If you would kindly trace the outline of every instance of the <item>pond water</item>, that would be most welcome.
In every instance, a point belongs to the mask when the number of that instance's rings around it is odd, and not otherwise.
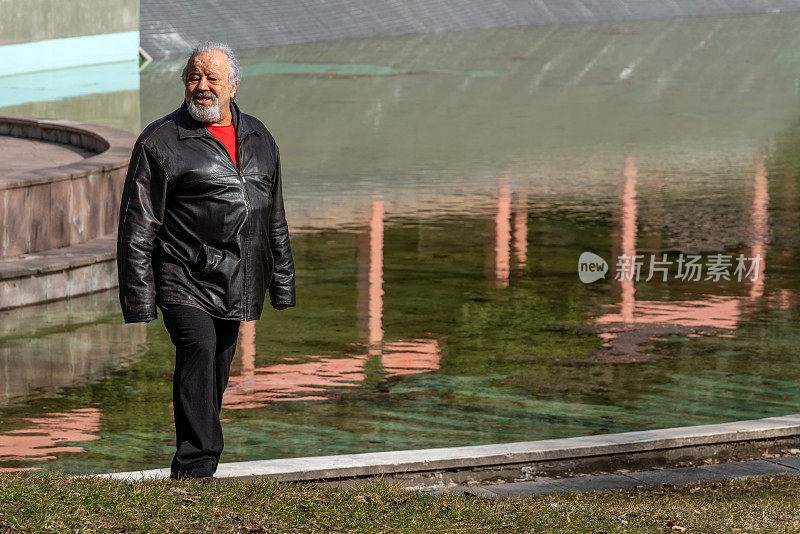
[[[243,324],[222,415],[226,444],[222,462],[259,459],[508,442],[712,423],[800,412],[798,216],[800,16],[780,15],[507,29],[308,44],[241,53],[244,77],[237,99],[242,109],[262,119],[281,145],[285,197],[297,270],[297,308],[281,312],[267,311],[260,322]],[[173,348],[161,321],[123,326],[114,290],[0,314],[0,468],[103,472],[167,466],[174,447],[171,405]],[[100,122],[135,131],[181,104],[180,62],[159,62],[142,70],[138,90],[16,105],[0,111]],[[590,283],[581,282],[578,258],[588,251],[608,262],[606,277]],[[641,254],[641,277],[617,267],[619,260]],[[647,280],[653,259],[672,262],[667,268]],[[703,271],[689,271],[689,259]]]

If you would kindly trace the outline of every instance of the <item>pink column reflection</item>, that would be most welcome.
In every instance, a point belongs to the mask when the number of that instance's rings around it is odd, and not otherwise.
[[[370,210],[369,235],[369,257],[368,316],[368,343],[372,349],[383,340],[382,314],[383,310],[383,258],[384,236],[384,204],[382,200],[372,200]]]
[[[528,216],[527,207],[527,194],[523,193],[519,193],[516,197],[514,213],[514,230],[513,234],[514,252],[517,263],[516,270],[519,275],[525,270],[527,261],[527,245],[528,233],[527,220]]]
[[[637,218],[637,207],[636,190],[638,175],[638,170],[636,166],[634,157],[629,155],[626,159],[626,165],[623,173],[625,180],[622,196],[621,223],[620,235],[621,239],[621,254],[633,258],[636,254]],[[624,322],[632,322],[635,306],[635,291],[634,278],[625,275],[621,281],[622,303],[621,308]]]
[[[371,349],[383,339],[382,321],[383,299],[383,271],[384,203],[380,196],[374,196],[370,203],[369,218],[366,230],[360,233],[357,240],[357,308],[359,336],[367,342]]]
[[[796,206],[798,201],[796,183],[796,177],[793,172],[788,172],[782,181],[783,189],[781,208],[782,218],[781,225],[791,232],[798,226],[797,210]],[[794,309],[798,306],[796,294],[792,289],[781,288],[773,291],[770,297],[770,305],[773,309],[788,310]],[[781,255],[784,261],[791,262],[794,250],[788,246],[781,249],[773,249],[772,256],[775,257],[776,253]]]
[[[495,222],[495,240],[494,255],[495,259],[494,276],[497,283],[497,287],[504,288],[508,286],[510,269],[510,251],[511,229],[510,225],[511,207],[511,190],[509,184],[509,176],[506,174],[500,177],[498,181],[498,196],[496,208]]]
[[[769,229],[769,216],[768,212],[769,200],[767,173],[765,162],[767,156],[761,156],[756,161],[753,188],[753,200],[750,212],[751,234],[750,258],[760,256],[761,260],[758,267],[757,278],[751,285],[749,295],[752,300],[760,299],[764,293],[764,275],[766,256],[766,247]]]
[[[236,384],[235,388],[231,387],[230,381],[223,398],[223,405],[226,406],[231,403],[242,403],[241,397],[247,397],[253,394],[258,388],[257,380],[255,376],[255,363],[256,349],[255,345],[256,327],[257,321],[242,321],[240,324],[239,337],[237,351],[240,361],[240,368],[239,375],[232,382]],[[231,399],[236,395],[240,399]]]

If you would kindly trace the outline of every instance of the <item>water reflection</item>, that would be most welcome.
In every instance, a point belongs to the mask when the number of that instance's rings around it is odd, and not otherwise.
[[[80,408],[61,413],[47,413],[43,417],[25,418],[24,428],[0,432],[0,461],[9,461],[32,460],[39,462],[56,459],[57,453],[75,453],[86,452],[83,447],[76,445],[68,445],[64,442],[82,442],[101,439],[98,433],[100,429],[101,412],[99,408]],[[0,468],[0,472],[21,470],[26,468]]]
[[[357,387],[367,380],[366,366],[371,361],[380,361],[380,380],[402,375],[428,372],[438,370],[441,353],[438,339],[414,339],[395,341],[384,341],[383,318],[384,295],[383,286],[384,252],[384,204],[379,195],[370,202],[368,225],[359,233],[357,239],[357,321],[359,337],[366,349],[364,353],[335,357],[309,355],[301,357],[305,362],[276,364],[255,368],[256,334],[255,322],[249,321],[241,323],[239,351],[241,355],[240,373],[231,377],[223,401],[224,407],[234,409],[258,408],[276,401],[302,401],[325,400],[337,395],[342,387]]]
[[[53,395],[66,388],[85,384],[104,376],[111,368],[118,369],[141,355],[146,347],[147,336],[144,323],[121,328],[117,321],[118,305],[112,293],[101,293],[40,306],[28,307],[0,312],[0,407],[25,400],[35,396]],[[99,322],[105,313],[107,317],[104,322]]]
[[[645,343],[657,336],[679,333],[691,337],[712,333],[721,337],[732,337],[746,310],[755,308],[763,296],[766,280],[765,274],[769,226],[769,186],[767,178],[766,155],[761,155],[755,161],[751,192],[744,191],[745,198],[751,197],[748,215],[751,227],[748,248],[751,258],[757,258],[752,273],[747,273],[742,283],[749,284],[748,296],[706,295],[701,299],[679,300],[636,300],[635,282],[646,278],[633,261],[616,265],[617,272],[612,285],[612,295],[619,295],[619,302],[607,305],[620,310],[595,317],[594,324],[610,326],[609,330],[598,334],[604,341],[606,359],[615,357],[621,361],[636,361],[649,357]],[[615,244],[612,248],[612,260],[616,260],[620,255],[629,258],[637,257],[638,205],[636,185],[638,174],[635,157],[628,155],[623,172],[624,182],[620,199],[620,212],[619,231],[614,233]],[[776,298],[767,302],[767,308],[788,309],[793,297],[792,290],[778,289]],[[658,228],[658,216],[649,220],[650,228]],[[656,249],[657,257],[664,261],[667,257]],[[662,281],[666,282],[668,273],[664,270]],[[647,269],[646,261],[642,268]]]
[[[797,304],[797,180],[800,128],[796,115],[800,41],[796,30],[800,15],[789,15],[510,29],[278,47],[242,54],[245,77],[237,97],[244,110],[263,119],[282,145],[287,208],[298,275],[298,308],[277,313],[268,308],[260,322],[241,325],[240,348],[226,396],[226,461],[516,441],[706,423],[799,412],[798,365],[791,356],[800,344]],[[122,326],[113,290],[107,308],[88,302],[60,312],[52,303],[11,322],[0,316],[0,369],[6,401],[0,401],[0,435],[43,428],[37,420],[71,421],[88,439],[66,443],[54,435],[44,447],[79,447],[84,452],[52,452],[53,460],[37,461],[31,449],[1,463],[4,468],[47,467],[72,471],[125,470],[163,465],[174,445],[169,406],[174,350],[159,319],[136,331]],[[770,255],[751,281],[606,280],[582,284],[575,263],[584,250],[603,255],[684,253]],[[178,63],[157,63],[142,74],[142,124],[171,111],[181,99]],[[110,121],[135,109],[128,95],[118,100],[101,97],[47,103],[73,119]],[[100,408],[99,430],[80,430],[73,411]]]
[[[146,327],[142,324],[121,328],[117,320],[117,300],[114,292],[104,292],[38,306],[0,311],[0,408],[7,407],[18,415],[25,412],[16,407],[32,400],[56,396],[72,388],[80,387],[102,379],[112,370],[119,370],[136,361],[144,352],[147,340]],[[1,466],[5,462],[32,461],[36,464],[55,459],[62,453],[83,453],[85,449],[76,443],[98,440],[102,413],[98,407],[77,407],[58,412],[46,412],[36,417],[21,416],[0,418],[0,471],[21,469]]]

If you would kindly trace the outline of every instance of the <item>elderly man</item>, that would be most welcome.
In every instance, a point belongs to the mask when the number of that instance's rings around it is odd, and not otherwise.
[[[241,112],[233,100],[239,84],[239,66],[229,46],[219,43],[203,43],[193,50],[182,73],[186,97],[179,109],[145,127],[135,144],[122,194],[117,245],[118,255],[119,296],[125,323],[148,322],[157,318],[157,306],[162,310],[164,323],[176,350],[173,384],[173,400],[177,450],[171,464],[171,478],[212,479],[224,446],[219,414],[235,350],[240,322],[260,319],[267,291],[273,308],[282,310],[295,305],[294,267],[283,203],[279,150],[272,135],[258,119]]]

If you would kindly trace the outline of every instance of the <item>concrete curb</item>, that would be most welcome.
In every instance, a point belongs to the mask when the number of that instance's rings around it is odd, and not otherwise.
[[[469,480],[489,480],[493,472],[515,470],[527,477],[535,472],[531,467],[544,462],[572,462],[583,459],[627,458],[645,452],[679,451],[682,459],[698,456],[693,450],[699,451],[703,458],[708,452],[701,447],[712,445],[728,449],[736,444],[756,442],[762,450],[778,444],[782,446],[795,443],[800,439],[800,414],[783,416],[727,423],[514,443],[446,448],[239,462],[220,464],[215,477],[222,479],[244,479],[267,477],[282,481],[307,481],[330,482],[381,475],[406,479],[407,485],[447,485],[453,482],[452,477],[442,476],[447,472],[469,472]],[[162,478],[169,475],[169,469],[150,470],[94,475],[121,479]],[[663,454],[657,458],[676,457]]]
[[[459,487],[428,491],[433,494],[464,494],[487,499],[519,498],[535,495],[574,492],[601,491],[611,489],[627,489],[636,487],[669,485],[678,486],[692,483],[774,476],[782,474],[800,476],[800,470],[797,465],[800,457],[790,457],[712,465],[611,474],[591,475],[557,479],[548,479],[472,487]]]

